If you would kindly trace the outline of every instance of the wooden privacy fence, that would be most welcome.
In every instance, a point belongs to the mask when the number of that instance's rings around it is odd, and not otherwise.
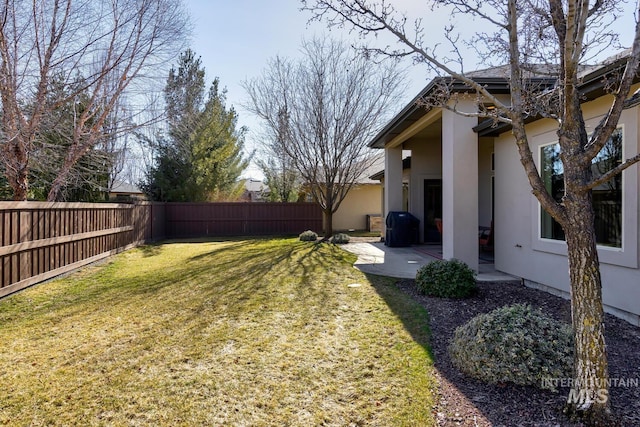
[[[307,229],[322,231],[322,213],[318,205],[314,203],[166,203],[165,208],[166,221],[165,225],[166,237],[171,238],[221,236],[280,235],[288,235],[299,234]]]
[[[164,203],[110,204],[23,202],[0,202],[0,297],[72,270],[148,241],[166,238],[265,235],[278,234],[298,234],[308,228],[319,232],[322,228],[322,215],[318,205],[306,203]]]
[[[34,202],[0,202],[0,297],[106,257],[153,238],[153,204],[128,205],[124,204],[53,203]],[[155,228],[156,233],[161,234],[162,230]]]

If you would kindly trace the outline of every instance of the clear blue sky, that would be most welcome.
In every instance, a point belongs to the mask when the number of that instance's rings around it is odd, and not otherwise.
[[[299,55],[299,48],[303,37],[326,34],[340,38],[351,37],[345,32],[329,31],[324,24],[316,23],[306,25],[310,14],[299,11],[300,4],[298,0],[236,0],[232,1],[216,0],[185,0],[193,25],[191,48],[201,57],[209,83],[217,75],[223,87],[227,88],[227,103],[234,106],[239,114],[239,124],[249,127],[246,144],[248,149],[254,148],[260,124],[251,114],[241,108],[241,104],[246,101],[246,94],[240,83],[245,80],[258,77],[266,66],[269,59],[276,56],[293,57]],[[411,100],[427,82],[426,76],[421,78],[416,69],[407,82],[407,97],[398,101],[398,110]],[[261,178],[262,174],[253,167],[244,175]]]
[[[193,25],[191,47],[202,59],[208,82],[218,76],[222,86],[228,89],[227,97],[228,105],[233,105],[239,113],[239,125],[248,126],[247,149],[254,148],[260,123],[240,106],[246,99],[246,95],[240,84],[245,80],[260,76],[269,58],[277,56],[294,57],[298,55],[300,43],[303,37],[326,34],[340,38],[356,38],[344,32],[328,31],[322,23],[307,24],[309,13],[299,11],[300,0],[185,0]],[[424,68],[413,67],[408,74],[406,98],[398,100],[398,110],[413,98],[431,77]],[[632,13],[627,13],[625,18],[616,22],[616,31],[623,31],[622,40],[627,46],[631,43],[634,23]],[[423,0],[403,0],[395,3],[408,10],[410,17],[418,17],[427,6],[427,2]],[[252,167],[245,175],[260,178],[262,174]],[[632,12],[634,4],[633,0],[625,7]],[[444,21],[437,23],[438,27],[446,23],[446,16],[442,16]],[[435,31],[429,35],[436,42]],[[475,29],[473,25],[466,25],[471,30]],[[476,64],[465,64],[467,68]],[[428,25],[432,30],[434,25]]]

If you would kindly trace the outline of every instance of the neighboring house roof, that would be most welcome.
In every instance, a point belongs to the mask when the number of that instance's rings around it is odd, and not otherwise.
[[[384,153],[376,153],[375,157],[372,161],[371,165],[363,172],[359,179],[354,182],[357,184],[380,184],[379,180],[373,178],[374,174],[375,174],[382,169],[384,169],[385,159]]]
[[[370,163],[362,172],[353,182],[353,184],[358,185],[367,185],[372,184],[376,185],[380,184],[379,180],[372,179],[372,176],[382,169],[384,168],[385,160],[385,156],[384,152],[375,152],[372,157],[368,157],[362,162],[366,162]],[[306,186],[310,183],[305,183]],[[358,167],[361,165],[355,165]]]
[[[374,174],[369,177],[371,180],[380,181],[385,178],[384,177],[384,163],[382,166],[383,168]],[[411,167],[411,156],[409,156],[403,159],[403,170],[410,169]]]
[[[269,187],[261,180],[256,179],[252,178],[248,178],[244,180],[244,187],[245,189],[242,198],[247,201],[254,202],[264,201],[264,195],[269,192]]]
[[[260,180],[252,178],[249,178],[245,180],[245,187],[246,191],[253,192],[261,192],[267,189],[267,187],[262,180]]]
[[[120,194],[140,194],[140,195],[144,194],[136,185],[122,181],[114,181],[113,185],[109,191],[109,193]]]

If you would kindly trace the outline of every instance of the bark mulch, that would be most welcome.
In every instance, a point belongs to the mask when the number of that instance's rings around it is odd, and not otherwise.
[[[460,300],[427,297],[417,293],[414,280],[401,280],[397,285],[423,305],[429,313],[432,336],[431,345],[439,382],[439,396],[435,414],[439,426],[578,426],[582,424],[570,422],[562,411],[568,392],[568,388],[562,388],[556,393],[531,387],[516,386],[512,384],[489,385],[461,374],[452,364],[448,354],[447,347],[455,329],[476,315],[509,304],[521,302],[537,307],[557,319],[570,322],[570,305],[568,301],[545,292],[526,287],[518,282],[491,282],[479,283],[479,293],[472,298]],[[632,385],[628,386],[612,386],[610,392],[611,405],[615,416],[619,418],[621,426],[640,426],[640,388],[632,384],[640,378],[640,328],[613,316],[606,315],[606,339],[608,351],[610,378],[624,380]]]

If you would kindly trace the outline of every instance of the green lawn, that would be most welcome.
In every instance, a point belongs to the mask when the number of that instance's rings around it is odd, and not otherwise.
[[[0,301],[0,425],[276,425],[350,425],[433,425],[432,409],[436,384],[428,346],[428,317],[423,309],[395,288],[391,279],[364,275],[352,267],[354,257],[334,245],[298,242],[292,238],[195,243],[173,243],[139,248],[116,256],[104,265],[87,268],[68,277],[36,286]]]

